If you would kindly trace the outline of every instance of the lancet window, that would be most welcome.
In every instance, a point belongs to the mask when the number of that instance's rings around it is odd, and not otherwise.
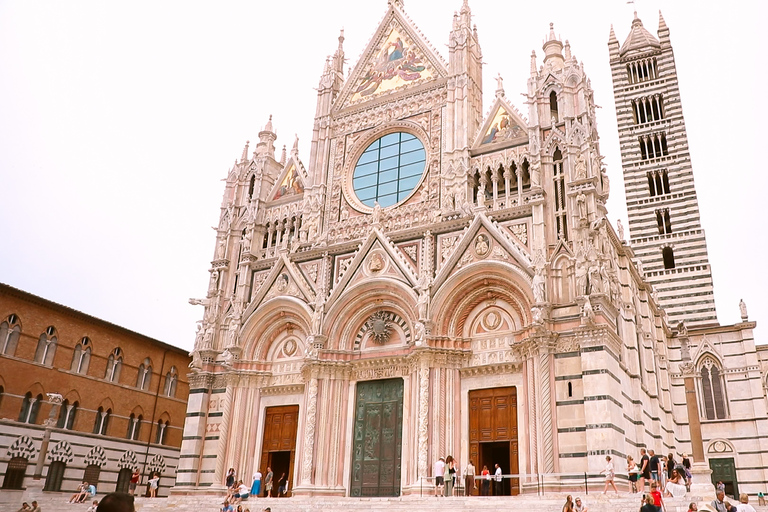
[[[88,337],[83,337],[75,348],[71,365],[71,371],[81,374],[87,374],[90,360],[91,350],[91,343]]]
[[[507,208],[521,204],[521,194],[530,189],[531,185],[528,160],[524,159],[520,165],[514,162],[506,165],[501,164],[497,167],[487,167],[483,170],[477,170],[467,178],[472,190],[473,199],[477,204],[481,190],[486,204],[490,204],[495,209]]]
[[[262,249],[264,252],[264,257],[268,258],[276,256],[280,247],[288,247],[293,239],[299,239],[299,234],[302,224],[302,215],[298,214],[293,214],[284,218],[275,220],[270,220],[265,227],[265,232],[262,243]]]
[[[640,124],[657,121],[664,119],[663,100],[663,96],[660,94],[656,94],[649,97],[643,97],[631,100],[633,117],[635,124]]]
[[[700,390],[700,401],[702,416],[709,420],[720,419],[725,419],[727,416],[727,400],[722,368],[713,357],[707,356],[702,361],[699,366]]]
[[[49,326],[39,339],[35,355],[35,361],[45,365],[52,366],[57,346],[56,330],[53,326]]]
[[[107,364],[105,372],[105,379],[111,382],[119,382],[120,375],[122,366],[122,352],[120,348],[115,348],[112,352],[108,358]]]
[[[647,160],[657,158],[668,155],[668,149],[666,137],[664,133],[655,133],[648,135],[642,136],[638,138],[640,146],[642,160]]]
[[[627,63],[626,67],[627,71],[628,81],[631,84],[639,83],[650,80],[655,80],[658,76],[657,62],[655,57],[640,59]]]
[[[11,314],[7,319],[0,324],[0,347],[2,350],[2,354],[14,356],[20,333],[21,327],[17,315]]]
[[[656,196],[670,193],[670,187],[668,173],[666,170],[660,170],[658,171],[651,171],[647,172],[647,176],[650,196]]]
[[[656,215],[659,234],[668,234],[672,233],[671,226],[670,214],[668,208],[664,208],[662,209],[658,209],[655,211]]]
[[[568,240],[567,212],[565,190],[565,179],[563,169],[563,157],[561,152],[558,147],[553,154],[553,173],[554,195],[555,226],[557,231],[557,239]]]
[[[672,248],[668,246],[662,248],[662,257],[665,270],[666,269],[675,269],[675,261],[674,252]]]

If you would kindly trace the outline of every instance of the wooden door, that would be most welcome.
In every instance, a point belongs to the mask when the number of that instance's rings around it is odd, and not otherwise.
[[[483,465],[487,465],[490,472],[494,473],[493,460],[484,460],[483,453],[489,450],[481,450],[481,444],[494,444],[494,450],[498,450],[502,443],[507,443],[509,467],[501,467],[504,474],[519,474],[517,411],[517,396],[515,387],[504,387],[469,391],[469,409],[470,413],[469,424],[469,458],[476,466],[478,475],[482,469]],[[514,479],[510,482],[511,494],[519,494],[519,479]]]
[[[281,460],[285,459],[282,454],[288,455],[289,464],[287,468],[278,468],[281,473],[285,470],[288,480],[288,489],[292,489],[293,473],[295,466],[295,453],[299,405],[288,405],[286,406],[267,407],[265,411],[265,420],[260,469],[262,473],[266,476],[266,468],[272,464],[273,456]],[[274,474],[273,492],[277,493],[277,481],[281,476],[273,467]]]
[[[400,496],[403,398],[403,379],[391,379],[377,381],[363,382],[357,384],[350,495],[354,497],[367,496]]]

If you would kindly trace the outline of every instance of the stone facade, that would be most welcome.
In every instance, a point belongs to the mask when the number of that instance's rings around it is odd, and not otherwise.
[[[344,73],[343,35],[320,80],[311,151],[306,167],[294,149],[275,155],[276,134],[270,117],[252,154],[248,145],[227,176],[207,294],[190,302],[205,306],[194,347],[189,402],[175,493],[221,491],[228,467],[247,479],[276,456],[273,418],[279,407],[298,407],[292,438],[282,439],[293,494],[345,496],[365,495],[365,463],[358,460],[378,460],[376,479],[396,481],[395,494],[417,493],[438,457],[453,454],[463,466],[478,455],[475,397],[494,389],[508,389],[513,415],[503,429],[510,456],[505,472],[539,474],[599,472],[607,454],[622,458],[644,446],[678,454],[692,451],[681,368],[704,364],[703,354],[711,354],[722,368],[729,402],[728,419],[702,423],[705,440],[719,454],[722,430],[738,422],[751,432],[729,449],[750,452],[737,460],[743,490],[756,493],[765,483],[768,451],[761,445],[766,425],[765,358],[760,362],[749,323],[694,331],[670,323],[634,251],[605,219],[610,182],[601,162],[592,89],[583,68],[550,27],[541,62],[531,55],[525,116],[508,99],[500,76],[490,109],[483,114],[481,49],[466,1],[455,15],[448,37],[448,62],[444,61],[405,14],[400,2],[392,0],[369,44],[348,76]],[[366,402],[367,384],[379,382],[395,401]],[[387,180],[389,149],[399,147],[396,185]],[[423,172],[411,180],[409,162],[423,163]],[[397,452],[390,468],[381,462],[391,445]],[[718,345],[719,352],[699,348]]]
[[[3,480],[3,499],[18,508],[23,494],[28,501],[42,491],[72,493],[88,474],[100,494],[115,491],[119,479],[128,488],[121,470],[139,468],[145,481],[150,471],[160,471],[160,495],[167,495],[175,480],[188,392],[186,372],[191,359],[183,350],[0,283],[0,476]],[[18,478],[11,476],[8,467],[13,458],[25,468]]]

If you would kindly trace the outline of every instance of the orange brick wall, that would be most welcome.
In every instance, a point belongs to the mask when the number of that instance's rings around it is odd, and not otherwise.
[[[0,417],[18,421],[23,396],[28,392],[34,394],[59,393],[71,403],[78,400],[79,406],[73,430],[92,432],[98,407],[113,410],[106,435],[122,438],[126,437],[128,429],[128,418],[131,413],[144,416],[138,440],[155,442],[157,419],[171,420],[168,428],[165,445],[180,447],[189,388],[186,375],[190,358],[185,351],[5,285],[0,284],[0,323],[13,314],[19,318],[21,333],[14,357],[0,355],[0,383],[4,391],[0,401]],[[52,367],[36,363],[34,359],[39,337],[50,326],[55,327],[58,343]],[[87,374],[81,375],[70,371],[74,349],[85,335],[91,339],[92,351]],[[115,384],[104,379],[108,357],[117,346],[122,350],[123,362],[119,382]],[[136,388],[138,369],[146,357],[150,359],[153,373],[149,388],[144,392]],[[163,396],[166,375],[175,365],[177,380],[175,399]],[[44,403],[40,408],[36,423],[41,425],[50,413],[51,405]]]

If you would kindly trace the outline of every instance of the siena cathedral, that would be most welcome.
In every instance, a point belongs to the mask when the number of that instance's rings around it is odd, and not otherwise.
[[[175,493],[220,492],[230,466],[248,483],[255,470],[286,474],[292,496],[395,496],[412,494],[429,485],[434,460],[452,454],[462,469],[468,461],[516,476],[505,484],[507,494],[525,492],[530,481],[568,482],[559,476],[599,472],[610,454],[622,474],[623,458],[644,447],[693,459],[695,481],[723,480],[729,493],[765,491],[768,479],[767,346],[756,347],[745,304],[740,303],[742,322],[726,326],[718,324],[704,231],[701,224],[669,30],[660,14],[657,36],[650,33],[636,16],[622,45],[611,28],[608,42],[629,212],[629,239],[605,217],[610,185],[600,152],[593,91],[582,66],[550,27],[541,55],[517,56],[530,61],[524,114],[510,102],[499,77],[495,97],[483,103],[482,53],[466,0],[452,20],[446,62],[405,14],[400,0],[392,0],[359,61],[344,75],[343,33],[320,78],[309,159],[300,158],[297,144],[277,155],[271,117],[252,152],[248,145],[227,175],[207,294],[190,302],[205,306],[192,354],[189,401]]]

